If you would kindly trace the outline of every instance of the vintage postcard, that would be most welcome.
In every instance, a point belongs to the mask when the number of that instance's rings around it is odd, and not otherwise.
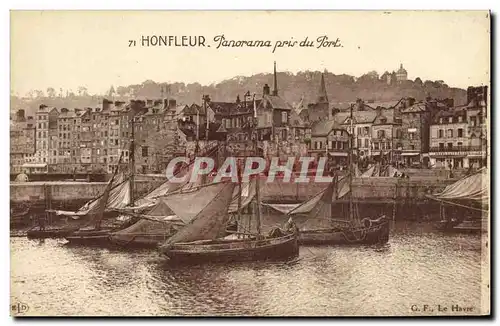
[[[10,316],[483,316],[490,315],[490,13],[486,11],[11,11],[10,176]]]

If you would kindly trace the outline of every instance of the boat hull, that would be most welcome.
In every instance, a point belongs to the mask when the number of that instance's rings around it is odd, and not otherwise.
[[[378,224],[367,227],[361,227],[353,229],[345,228],[313,230],[305,230],[299,232],[299,244],[304,245],[363,245],[384,244],[389,241],[390,228],[389,221],[387,220]]]
[[[487,231],[485,225],[481,224],[481,222],[472,222],[468,221],[464,222],[454,221],[441,221],[436,224],[436,228],[440,231],[445,233],[456,234],[454,233],[463,234],[479,234]]]
[[[43,230],[35,229],[27,231],[27,237],[33,239],[57,238],[64,238],[70,235],[74,232],[78,230],[78,226],[74,228],[69,228],[49,229]]]
[[[204,263],[217,263],[224,262],[228,263],[237,262],[252,261],[287,260],[298,256],[299,251],[298,238],[297,232],[280,237],[261,239],[263,240],[251,239],[227,240],[214,240],[186,243],[173,244],[169,249],[162,249],[162,251],[172,262],[179,263],[195,264]]]
[[[166,241],[170,235],[166,236],[165,234],[139,234],[135,235],[130,239],[122,239],[121,237],[111,234],[109,239],[112,243],[120,247],[127,248],[142,248],[153,249],[158,248],[159,245]]]
[[[102,229],[100,230],[81,230],[74,232],[64,238],[71,244],[97,245],[111,244],[109,239],[111,234],[114,230],[110,229]]]

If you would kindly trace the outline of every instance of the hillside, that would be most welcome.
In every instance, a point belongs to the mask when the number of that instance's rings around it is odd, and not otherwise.
[[[127,100],[134,97],[155,99],[161,97],[161,86],[168,90],[168,94],[182,104],[200,103],[203,94],[208,94],[213,101],[234,101],[238,93],[243,101],[243,94],[249,91],[261,96],[263,84],[268,83],[272,89],[273,74],[258,74],[250,77],[235,77],[216,84],[205,86],[198,83],[187,84],[178,82],[169,84],[156,82],[149,80],[140,84],[111,88],[109,94],[103,95],[88,95],[84,88],[80,89],[80,96],[67,91],[65,97],[56,96],[52,88],[51,96],[47,96],[44,91],[33,91],[31,98],[21,98],[11,95],[11,111],[24,108],[28,114],[33,114],[41,103],[49,106],[73,108],[92,107],[98,106],[104,96],[118,100]],[[368,73],[358,78],[347,75],[336,75],[330,72],[324,72],[327,90],[330,102],[349,102],[358,99],[382,101],[398,99],[404,96],[410,96],[422,101],[427,95],[436,98],[454,98],[456,104],[464,104],[466,100],[466,90],[457,88],[451,88],[442,82],[427,81],[423,82],[418,78],[414,81],[409,80],[403,83],[394,83],[389,85],[374,72]],[[291,104],[299,102],[302,96],[305,104],[314,102],[319,86],[321,72],[306,71],[295,74],[284,72],[278,73],[278,83],[279,93]]]

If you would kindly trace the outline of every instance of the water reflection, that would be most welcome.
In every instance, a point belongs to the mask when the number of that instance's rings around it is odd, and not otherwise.
[[[217,264],[182,267],[164,263],[166,259],[155,250],[124,251],[98,248],[65,246],[65,240],[28,240],[24,238],[11,238],[12,259],[11,298],[30,305],[29,314],[40,315],[292,315],[407,315],[412,304],[460,304],[473,306],[479,309],[481,300],[481,238],[473,235],[444,236],[438,233],[425,231],[424,227],[395,225],[389,244],[375,247],[301,247],[299,257],[292,262],[260,263]]]

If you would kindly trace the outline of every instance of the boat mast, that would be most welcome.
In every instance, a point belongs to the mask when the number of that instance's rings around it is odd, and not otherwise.
[[[257,174],[256,177],[256,186],[255,184],[256,190],[256,212],[257,216],[256,223],[256,227],[258,236],[260,237],[261,233],[261,221],[260,198],[260,181],[259,174]],[[254,117],[253,125],[253,129],[254,151],[256,157],[258,154],[257,135],[257,131],[256,129],[258,121],[257,116],[257,111],[255,99],[255,94],[253,94]]]
[[[129,201],[130,205],[134,205],[134,197],[135,175],[135,122],[135,113],[132,109],[131,130],[131,140],[129,154],[130,158],[129,162],[130,176],[130,182]]]
[[[195,159],[198,154],[199,146],[199,126],[200,128],[199,119],[199,109],[197,106],[196,125],[196,134],[195,151]]]
[[[348,161],[349,167],[348,171],[349,177],[349,189],[350,193],[349,200],[349,219],[352,224],[354,220],[354,215],[353,192],[352,186],[353,180],[353,156],[354,140],[354,136],[353,113],[353,104],[351,104],[350,109],[350,123],[349,142],[349,146]]]

